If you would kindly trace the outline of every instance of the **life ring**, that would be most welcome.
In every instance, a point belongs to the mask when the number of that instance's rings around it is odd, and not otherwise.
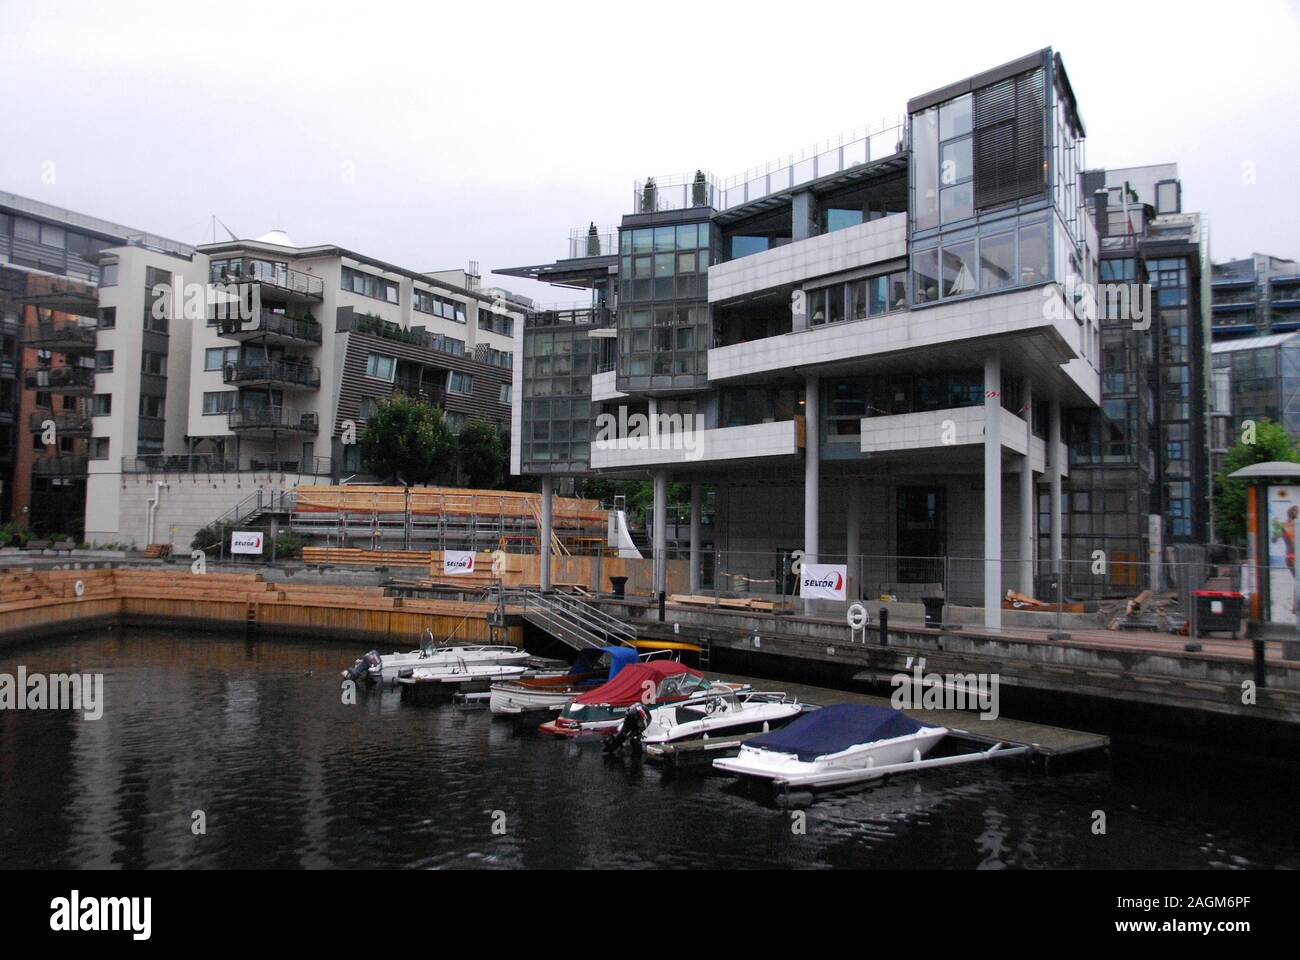
[[[83,597],[85,590],[85,582],[79,579],[75,581],[73,589],[76,597]]]

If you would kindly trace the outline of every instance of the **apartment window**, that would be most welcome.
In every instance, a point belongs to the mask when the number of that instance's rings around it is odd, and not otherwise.
[[[514,321],[512,317],[481,308],[478,312],[478,325],[480,329],[506,336],[513,336]]]
[[[98,329],[115,329],[116,325],[116,307],[107,307],[99,309],[98,320]]]
[[[112,411],[112,394],[95,394],[92,399],[92,416],[110,416]]]
[[[508,383],[500,384],[499,393],[499,402],[503,404],[507,404],[511,403],[512,397],[512,384]]]
[[[362,399],[359,406],[359,419],[366,420],[373,418],[378,411],[379,401],[375,398],[371,398],[367,397]]]
[[[237,363],[239,358],[239,347],[228,347],[226,348],[207,348],[204,355],[205,363],[204,367],[205,371],[222,371],[227,363]]]
[[[119,265],[117,261],[113,261],[102,265],[100,269],[100,287],[115,286],[118,282],[118,271]]]
[[[465,414],[452,411],[443,411],[443,420],[451,432],[458,433],[462,430],[465,424],[466,420]]]
[[[142,353],[142,373],[157,376],[166,376],[166,355],[146,351]]]
[[[861,419],[867,415],[867,389],[864,383],[857,381],[840,381],[832,384],[827,406],[827,439],[831,442],[844,442],[853,441],[860,437],[861,429]]]
[[[426,291],[417,289],[414,293],[413,308],[417,311],[463,324],[467,323],[466,307],[464,303]],[[480,311],[480,326],[483,326],[483,316],[486,311]]]
[[[107,460],[110,456],[110,438],[104,437],[96,437],[91,440],[89,453],[90,459],[99,460]]]
[[[36,221],[21,217],[16,217],[14,221],[14,236],[16,239],[34,242],[39,242],[40,238],[40,224]]]
[[[1019,227],[1020,283],[1026,285],[1044,282],[1050,279],[1049,225],[1045,222]]]
[[[942,296],[946,298],[966,295],[976,292],[975,268],[975,245],[973,241],[954,244],[945,244],[941,252],[942,284]]]
[[[366,376],[391,382],[394,378],[395,368],[395,357],[377,354],[369,354],[367,360]]]
[[[66,236],[63,228],[54,224],[42,223],[40,226],[40,243],[45,246],[61,249],[66,248]]]
[[[95,369],[97,373],[105,373],[112,372],[114,367],[114,351],[108,350],[106,351],[97,351],[95,355]]]
[[[935,248],[929,250],[919,251],[913,255],[913,280],[915,301],[919,304],[937,301],[939,297],[939,250]]]
[[[344,266],[341,272],[341,289],[394,304],[399,304],[399,290],[396,282]]]
[[[1180,186],[1178,181],[1173,180],[1156,183],[1156,214],[1168,214],[1180,212],[1181,208]]]
[[[164,415],[164,398],[150,395],[140,395],[139,416],[147,418],[163,419]]]
[[[214,415],[225,414],[236,409],[238,405],[238,391],[214,391],[203,393],[203,415]]]
[[[473,380],[472,375],[456,371],[451,371],[449,376],[448,387],[448,392],[465,395],[473,394]]]

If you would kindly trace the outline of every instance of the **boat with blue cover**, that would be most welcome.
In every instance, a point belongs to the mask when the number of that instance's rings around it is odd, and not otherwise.
[[[559,676],[512,680],[495,683],[491,686],[490,708],[493,714],[511,715],[534,710],[561,709],[582,693],[609,682],[625,667],[638,662],[638,650],[629,646],[590,647],[580,651],[568,673]]]
[[[715,759],[712,766],[721,771],[789,786],[826,786],[869,779],[921,765],[926,754],[949,733],[945,727],[924,724],[899,711],[888,707],[838,703],[809,712],[782,728],[744,742],[737,756]]]

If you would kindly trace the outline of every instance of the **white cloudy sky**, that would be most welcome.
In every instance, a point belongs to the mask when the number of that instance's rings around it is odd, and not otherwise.
[[[412,2],[100,3],[0,0],[0,188],[192,243],[211,239],[213,213],[242,237],[284,227],[298,243],[332,242],[418,269],[459,267],[472,258],[491,268],[549,261],[564,255],[571,227],[615,223],[630,205],[634,179],[706,168],[722,178],[903,110],[908,98],[1049,45],[1062,52],[1088,128],[1089,166],[1179,162],[1186,208],[1209,213],[1216,260],[1261,251],[1299,257],[1300,3],[1242,0],[1229,6],[1185,2],[993,3],[653,2],[416,4]],[[574,299],[569,292],[509,279],[508,286],[547,301]]]

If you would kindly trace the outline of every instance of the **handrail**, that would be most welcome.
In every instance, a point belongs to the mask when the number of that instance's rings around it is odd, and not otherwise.
[[[517,594],[523,597],[525,610],[532,608],[575,626],[584,633],[594,636],[603,634],[608,642],[632,645],[637,638],[635,629],[596,607],[574,598],[561,595],[547,596],[531,590],[523,590]],[[585,638],[593,646],[606,645]]]

